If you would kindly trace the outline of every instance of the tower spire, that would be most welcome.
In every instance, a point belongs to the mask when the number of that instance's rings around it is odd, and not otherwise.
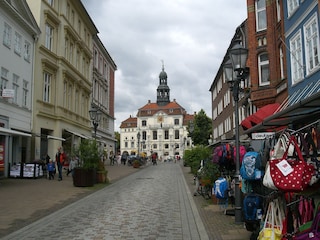
[[[164,62],[165,61],[161,60],[162,64],[162,70],[160,74],[159,75],[159,85],[157,89],[157,104],[160,106],[164,106],[170,103],[170,89],[167,84],[167,75],[165,71],[164,70]]]

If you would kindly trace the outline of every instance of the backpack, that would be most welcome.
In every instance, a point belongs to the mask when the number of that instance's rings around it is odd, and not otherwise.
[[[215,163],[216,163],[220,164],[221,162],[221,160],[223,156],[223,148],[221,144],[220,146],[218,146],[214,149],[212,162]]]
[[[257,180],[262,178],[261,165],[261,157],[259,153],[258,152],[250,151],[244,155],[240,169],[240,173],[242,178],[248,180]]]
[[[262,215],[262,208],[263,210],[262,202],[262,198],[259,196],[255,194],[249,194],[244,198],[243,203],[243,208],[244,220],[246,221],[250,221],[259,220],[259,219]]]
[[[219,199],[226,199],[228,195],[228,183],[226,179],[226,178],[221,177],[217,179],[214,184],[214,195]]]
[[[240,148],[239,155],[240,164],[242,163],[244,155],[246,154],[246,150],[245,146],[241,145],[239,148]],[[236,150],[237,150],[235,146],[233,151],[234,153],[234,160],[236,163]]]

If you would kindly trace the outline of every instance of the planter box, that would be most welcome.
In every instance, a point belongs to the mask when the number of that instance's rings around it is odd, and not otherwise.
[[[96,171],[93,169],[87,169],[79,168],[75,168],[74,171],[74,175],[73,180],[74,186],[79,187],[90,187],[94,185],[96,177],[95,175]]]
[[[107,172],[105,171],[97,171],[96,174],[96,182],[99,183],[107,183]]]

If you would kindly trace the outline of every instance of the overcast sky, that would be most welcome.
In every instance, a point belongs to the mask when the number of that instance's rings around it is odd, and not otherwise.
[[[99,31],[99,36],[118,68],[115,75],[115,130],[119,131],[119,125],[131,115],[136,116],[138,109],[144,106],[149,101],[156,102],[156,91],[159,84],[159,74],[162,69],[162,59],[164,62],[164,67],[168,77],[168,85],[170,89],[170,100],[175,100],[189,113],[198,112],[203,108],[207,115],[211,118],[210,87],[237,27],[247,18],[246,0],[115,0],[81,0]]]

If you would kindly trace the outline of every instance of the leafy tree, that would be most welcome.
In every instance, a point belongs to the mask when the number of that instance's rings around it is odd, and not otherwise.
[[[196,174],[200,166],[201,162],[201,160],[204,160],[204,165],[201,176],[205,179],[209,179],[211,183],[214,183],[218,178],[220,176],[219,165],[212,162],[212,159],[211,154],[212,156],[211,148],[206,147],[201,145],[199,145],[190,150],[186,150],[184,154],[184,161],[186,161],[186,165],[190,167],[191,168],[191,172],[192,174]]]
[[[208,117],[203,109],[202,109],[194,116],[194,121],[189,123],[188,129],[189,135],[192,139],[194,145],[204,145],[204,146],[208,145],[208,139],[210,138],[210,134],[212,134],[212,122],[211,118]]]
[[[119,151],[120,153],[120,133],[119,132],[115,132],[116,146],[116,155]]]
[[[201,159],[202,160],[208,159],[211,155],[211,149],[200,145],[188,150],[186,150],[184,154],[184,161],[186,161],[186,165],[190,166],[191,167],[191,171],[194,175],[195,174],[200,166]]]

